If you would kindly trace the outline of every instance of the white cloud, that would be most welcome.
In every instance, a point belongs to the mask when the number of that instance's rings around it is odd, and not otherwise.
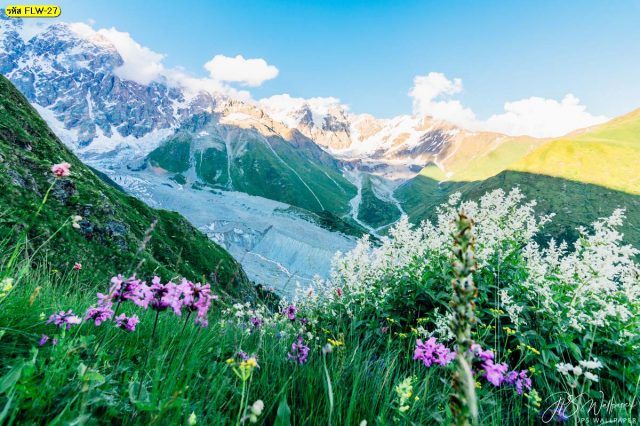
[[[229,57],[222,55],[217,55],[203,66],[208,70],[212,78],[216,80],[230,82],[235,82],[250,86],[259,86],[266,81],[277,77],[279,70],[274,66],[268,64],[263,58],[256,58],[246,59],[240,55],[233,57]]]
[[[437,119],[450,121],[463,126],[472,126],[476,119],[475,114],[470,109],[466,108],[457,100],[445,100],[441,99],[460,93],[463,89],[462,81],[458,78],[450,81],[443,73],[432,72],[425,76],[416,76],[414,79],[414,85],[409,94],[413,99],[413,108],[414,114],[423,115],[429,115]]]
[[[82,23],[70,24],[70,28],[83,37],[92,40],[96,40],[102,38],[112,44],[123,59],[123,65],[119,67],[115,70],[116,75],[124,79],[133,81],[145,85],[157,80],[163,75],[165,69],[162,63],[165,55],[155,52],[148,48],[141,45],[133,39],[129,33],[116,30],[115,28],[94,30],[89,25]]]
[[[340,108],[346,111],[348,107],[340,103],[340,99],[333,97],[315,97],[306,99],[304,98],[293,97],[288,94],[282,94],[260,99],[257,103],[275,120],[282,122],[290,127],[297,127],[297,118],[292,114],[299,110],[304,106],[308,106],[311,111],[313,116],[313,120],[316,125],[322,125],[324,118],[332,108]]]
[[[551,137],[560,136],[577,129],[601,123],[608,119],[604,116],[594,116],[588,112],[586,106],[582,105],[579,99],[572,94],[568,94],[561,100],[532,97],[504,104],[504,112],[492,115],[485,121],[478,119],[472,110],[463,106],[461,102],[450,97],[463,91],[462,81],[458,78],[451,80],[441,73],[432,72],[425,76],[415,76],[414,85],[409,94],[413,99],[413,113],[419,115],[429,115],[437,119],[444,120],[470,130],[493,131],[515,136],[522,135],[528,135],[538,137]]]
[[[594,116],[587,111],[586,106],[582,105],[579,99],[572,94],[568,94],[560,101],[536,97],[504,103],[504,113],[493,115],[486,121],[487,128],[495,131],[512,135],[532,135],[544,137],[560,136],[577,129],[587,127],[607,121],[607,116]]]
[[[114,71],[119,77],[145,85],[155,81],[163,81],[173,86],[184,88],[188,95],[194,95],[201,91],[207,91],[213,93],[221,93],[243,100],[250,99],[250,93],[245,90],[239,90],[232,87],[226,82],[235,82],[250,86],[258,86],[267,80],[274,78],[278,75],[278,69],[261,58],[246,59],[239,55],[233,58],[217,55],[203,66],[210,73],[210,77],[202,78],[192,76],[182,68],[166,68],[163,63],[165,56],[141,45],[133,39],[129,33],[119,31],[115,28],[95,30],[92,26],[86,23],[70,23],[69,28],[79,36],[94,43],[114,47],[123,59],[123,64]]]

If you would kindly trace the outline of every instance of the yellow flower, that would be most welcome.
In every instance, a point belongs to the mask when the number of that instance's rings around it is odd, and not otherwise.
[[[258,366],[256,359],[253,357],[251,357],[246,360],[240,363],[240,367],[242,370],[251,371]]]
[[[235,362],[233,358],[228,358],[226,361],[227,364],[230,365],[234,364],[234,362]]]
[[[329,338],[327,340],[333,347],[337,347],[344,346],[344,342],[341,340],[336,340]]]
[[[515,330],[514,330],[507,326],[504,326],[503,329],[507,334],[507,335],[511,335],[515,334]]]
[[[532,352],[537,355],[540,355],[540,351],[539,351],[535,348],[531,346],[527,345],[527,349],[528,349]]]
[[[13,289],[14,285],[14,280],[11,278],[6,277],[8,278],[3,279],[1,283],[0,284],[0,291],[7,293]]]

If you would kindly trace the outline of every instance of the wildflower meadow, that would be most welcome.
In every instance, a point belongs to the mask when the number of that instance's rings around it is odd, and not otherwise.
[[[535,214],[535,203],[516,190],[489,192],[478,201],[463,201],[456,195],[439,208],[437,221],[413,225],[403,217],[379,242],[363,237],[353,251],[335,256],[331,277],[297,289],[294,298],[266,292],[257,300],[247,301],[226,295],[203,277],[139,275],[134,264],[130,270],[113,271],[111,282],[96,283],[84,278],[92,266],[71,258],[74,267],[62,273],[37,252],[25,249],[26,229],[17,229],[0,242],[0,424],[167,424],[381,425],[404,424],[580,424],[600,422],[635,423],[639,419],[640,367],[640,273],[637,248],[624,244],[620,230],[626,215],[621,209],[579,231],[577,242],[557,241],[544,235],[544,227],[554,217]],[[51,179],[74,178],[69,163],[52,166]],[[49,193],[32,215],[35,221]],[[63,225],[72,227],[79,220],[72,218]]]

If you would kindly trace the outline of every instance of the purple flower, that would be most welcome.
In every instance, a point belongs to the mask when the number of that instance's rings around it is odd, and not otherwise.
[[[116,327],[123,329],[129,332],[133,332],[140,321],[137,315],[134,315],[128,318],[124,313],[115,318]]]
[[[288,353],[287,356],[289,360],[293,360],[297,362],[301,365],[305,364],[307,361],[310,348],[304,344],[304,341],[302,337],[298,337],[298,339],[292,344],[291,348],[291,352]]]
[[[207,328],[208,326],[208,319],[206,315],[203,316],[203,315],[198,314],[195,319],[194,322],[195,324],[200,326],[203,328]]]
[[[48,318],[47,325],[52,323],[61,328],[66,327],[67,330],[73,326],[81,323],[81,319],[74,314],[72,310],[68,310],[67,312],[61,311],[57,314],[53,314]]]
[[[178,287],[178,291],[182,296],[182,304],[188,311],[193,312],[197,311],[197,315],[196,322],[207,323],[206,319],[212,300],[217,299],[217,296],[212,295],[210,285],[208,284],[194,283],[185,279],[183,279],[181,284]]]
[[[497,387],[503,383],[505,379],[505,374],[507,373],[508,367],[507,363],[496,364],[491,360],[486,360],[483,365],[484,372],[484,378],[492,384]]]
[[[413,360],[420,360],[428,367],[435,363],[440,365],[445,366],[455,359],[456,353],[445,347],[443,344],[437,343],[435,337],[432,337],[425,342],[418,338],[416,342],[416,347]]]
[[[472,344],[470,348],[470,350],[472,353],[483,361],[493,360],[494,358],[494,353],[490,350],[483,350],[481,346],[478,344]]]
[[[44,333],[38,343],[38,346],[44,346],[50,339],[51,338],[47,335],[44,335]]]
[[[163,311],[170,307],[173,309],[176,315],[181,315],[182,302],[180,298],[182,291],[174,283],[170,282],[166,284],[162,284],[159,277],[155,276],[152,281],[152,284],[150,288],[151,296],[150,304],[151,308],[157,311]]]
[[[125,280],[123,279],[122,275],[112,277],[111,282],[111,286],[108,294],[106,295],[98,293],[99,305],[106,301],[114,301],[118,303],[124,302],[128,300],[141,307],[147,309],[152,296],[150,289],[145,283],[133,276]]]
[[[260,328],[263,324],[263,320],[257,317],[251,317],[250,320],[251,324],[256,328]]]
[[[527,371],[525,370],[519,371],[521,372],[513,371],[509,372],[505,377],[504,382],[511,385],[514,385],[518,394],[520,395],[524,392],[524,388],[530,391],[532,384],[531,379],[527,375]]]
[[[248,354],[247,354],[243,351],[241,351],[237,353],[237,357],[239,358],[243,361],[247,361],[249,358]]]
[[[94,320],[96,326],[100,326],[103,322],[108,320],[112,318],[115,312],[111,309],[112,305],[111,302],[104,302],[103,304],[96,307],[90,307],[87,311],[85,317],[85,321]]]
[[[290,305],[285,309],[285,313],[291,322],[296,320],[296,314],[298,310],[297,309],[294,305]]]
[[[558,422],[564,422],[568,421],[570,417],[569,416],[566,412],[566,408],[565,406],[561,406],[556,409],[554,414],[553,419]]]
[[[303,318],[305,317],[301,318],[299,319],[301,320],[299,320],[302,325],[307,325],[308,322],[307,318]]]

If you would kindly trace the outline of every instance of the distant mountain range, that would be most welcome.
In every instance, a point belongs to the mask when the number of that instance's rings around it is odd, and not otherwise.
[[[35,34],[25,31],[20,20],[0,19],[0,73],[8,77],[38,110],[61,140],[84,161],[100,170],[152,205],[165,206],[171,203],[141,183],[159,180],[182,191],[210,191],[229,194],[243,193],[283,203],[315,226],[344,235],[344,239],[322,248],[306,236],[287,236],[300,243],[325,250],[325,258],[335,249],[351,247],[353,237],[366,232],[378,237],[404,213],[416,222],[433,216],[435,205],[457,190],[473,197],[492,187],[519,185],[525,192],[541,201],[541,208],[561,208],[557,228],[564,235],[574,235],[566,229],[607,214],[617,205],[629,208],[628,240],[639,244],[638,203],[640,183],[636,170],[640,144],[640,110],[600,126],[555,139],[540,139],[470,131],[427,116],[402,116],[382,120],[366,114],[353,114],[337,102],[331,105],[274,97],[259,101],[233,99],[228,94],[190,91],[164,80],[145,85],[121,78],[117,72],[123,61],[114,45],[100,35],[85,36],[66,24],[55,24]],[[290,276],[311,278],[309,271],[290,272],[285,265],[295,264],[294,255],[287,251],[261,254],[269,265],[281,265]],[[241,243],[236,258],[252,251],[253,244]],[[189,218],[190,205],[179,205],[179,210]],[[210,236],[222,240],[224,236],[213,231]]]

